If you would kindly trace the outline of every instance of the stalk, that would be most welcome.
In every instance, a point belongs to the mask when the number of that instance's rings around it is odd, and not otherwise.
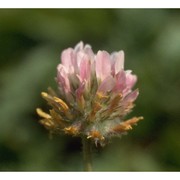
[[[92,145],[90,139],[87,139],[87,137],[82,137],[83,153],[83,157],[84,171],[92,171]]]

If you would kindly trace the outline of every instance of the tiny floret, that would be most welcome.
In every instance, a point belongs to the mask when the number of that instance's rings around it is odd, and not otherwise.
[[[57,93],[50,88],[48,89],[48,93],[44,92],[41,93],[42,97],[46,100],[51,107],[48,114],[44,112],[39,108],[37,108],[37,113],[41,118],[40,123],[44,125],[51,133],[63,133],[75,136],[85,137],[92,140],[96,144],[104,145],[112,136],[120,136],[133,128],[131,127],[137,124],[138,121],[143,119],[143,117],[136,117],[126,120],[126,115],[129,114],[134,106],[134,102],[139,94],[138,89],[132,90],[137,80],[137,76],[133,74],[131,70],[124,70],[124,53],[122,50],[118,52],[109,53],[105,51],[99,51],[95,55],[90,45],[80,42],[73,48],[69,48],[64,50],[61,55],[61,62],[57,67],[57,75],[56,80],[58,87]]]

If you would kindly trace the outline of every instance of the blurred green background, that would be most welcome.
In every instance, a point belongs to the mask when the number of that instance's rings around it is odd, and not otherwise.
[[[40,107],[44,109],[48,108],[45,101],[40,97],[40,91],[46,91],[47,87],[50,86],[56,89],[56,85],[54,78],[56,75],[56,66],[60,62],[59,58],[62,50],[68,47],[73,47],[81,40],[92,45],[94,52],[100,49],[106,50],[110,52],[124,49],[126,56],[125,69],[132,69],[134,73],[138,75],[138,82],[136,86],[140,91],[140,95],[136,102],[136,107],[130,116],[144,116],[144,121],[142,121],[131,131],[127,135],[120,139],[113,139],[110,144],[103,148],[94,149],[93,154],[93,163],[94,171],[180,171],[180,79],[180,10],[156,9],[157,10],[145,9],[99,9],[40,9],[1,9],[0,12],[0,171],[82,171],[81,143],[78,138],[72,138],[68,136],[55,136],[50,141],[48,133],[45,128],[38,123],[39,118],[35,111],[36,107]]]

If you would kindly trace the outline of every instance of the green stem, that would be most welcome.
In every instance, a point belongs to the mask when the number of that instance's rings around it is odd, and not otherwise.
[[[91,144],[92,145],[90,140],[88,139],[86,138],[88,137],[82,137],[83,152],[83,159],[84,167],[84,171],[92,171],[92,161],[91,157],[92,153],[92,148]]]

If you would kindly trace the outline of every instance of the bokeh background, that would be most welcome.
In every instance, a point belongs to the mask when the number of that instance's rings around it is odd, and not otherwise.
[[[50,86],[57,90],[54,78],[56,75],[56,67],[60,60],[60,54],[62,50],[70,46],[73,47],[81,40],[92,45],[94,52],[104,49],[110,52],[123,49],[126,54],[125,69],[132,69],[134,73],[138,75],[138,82],[136,86],[140,91],[140,95],[136,102],[136,107],[130,116],[144,116],[144,121],[142,121],[131,131],[127,135],[120,139],[113,139],[109,145],[103,148],[98,148],[93,150],[93,165],[94,171],[180,171],[180,71],[180,10],[156,9],[82,9],[0,9],[0,171],[82,171],[82,165],[81,142],[78,138],[72,138],[68,136],[54,136],[51,140],[47,131],[38,122],[39,118],[35,111],[36,107],[40,107],[44,109],[48,108],[45,101],[40,97],[40,92],[45,90]]]

